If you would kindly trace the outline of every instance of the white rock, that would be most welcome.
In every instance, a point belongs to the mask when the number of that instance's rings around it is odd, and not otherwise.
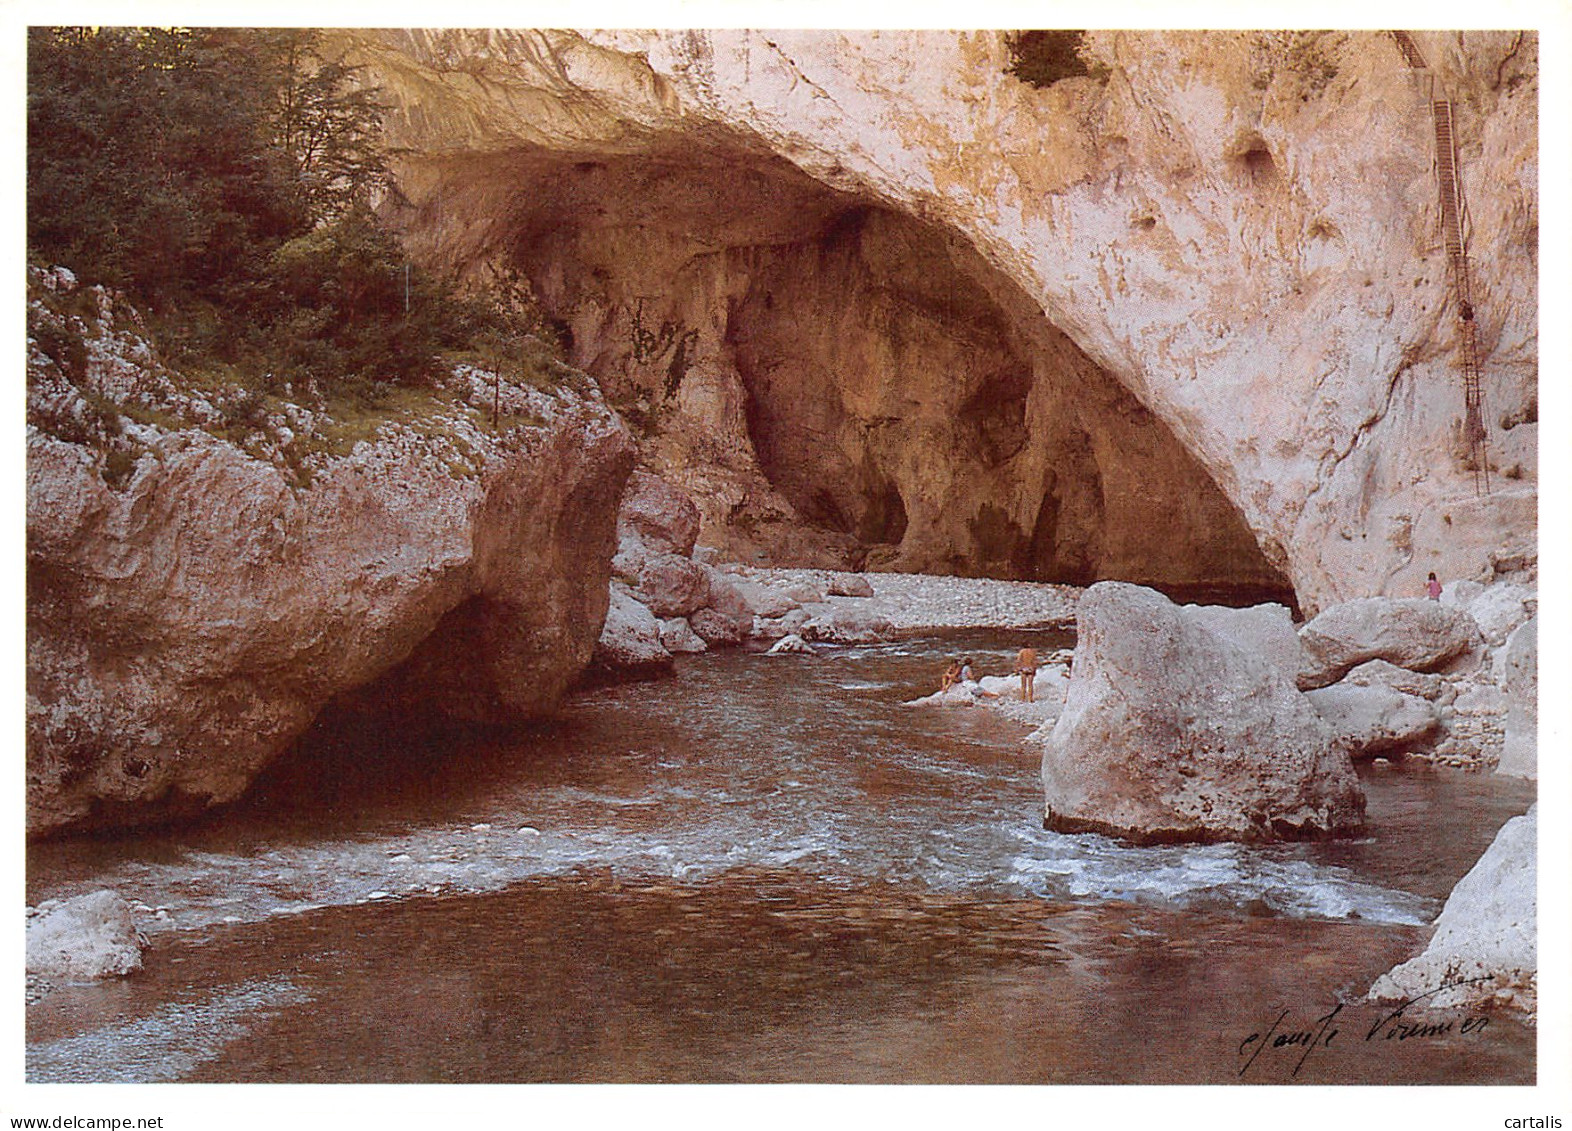
[[[1336,681],[1356,665],[1380,658],[1417,672],[1434,670],[1482,644],[1478,625],[1467,613],[1424,598],[1376,598],[1357,599],[1328,608],[1300,629],[1299,636],[1306,660],[1298,681],[1301,688],[1321,687]]]
[[[870,598],[876,595],[874,588],[868,579],[858,574],[834,574],[829,581],[826,592],[826,596],[840,596],[856,598]]]
[[[1537,616],[1520,627],[1509,637],[1503,650],[1501,686],[1508,704],[1504,742],[1496,772],[1512,776],[1537,778],[1538,687],[1537,682]]]
[[[1181,607],[1183,615],[1246,651],[1253,652],[1268,660],[1290,681],[1296,680],[1303,665],[1303,651],[1289,609],[1281,604],[1269,603],[1246,608],[1188,605]]]
[[[1066,704],[1044,745],[1042,773],[1049,824],[1059,829],[1104,831],[1138,840],[1254,840],[1351,832],[1363,823],[1364,796],[1347,755],[1334,747],[1332,733],[1303,695],[1267,659],[1238,647],[1185,616],[1161,594],[1136,586],[1105,581],[1088,589],[1080,604],[1078,640]]]
[[[123,897],[105,889],[58,903],[28,921],[26,937],[26,968],[28,973],[73,980],[91,980],[126,974],[141,968],[141,951],[131,907]]]
[[[1476,865],[1454,888],[1437,920],[1435,932],[1422,953],[1379,978],[1368,994],[1374,1000],[1406,999],[1439,991],[1425,998],[1424,1006],[1440,1010],[1496,1002],[1532,1012],[1536,1006],[1537,984],[1537,804],[1526,815],[1508,821]]]
[[[781,589],[772,585],[746,580],[736,580],[731,583],[744,599],[753,615],[762,618],[780,618],[799,608],[799,603],[790,597]]]
[[[687,654],[707,652],[708,647],[704,640],[695,633],[686,618],[671,618],[660,621],[659,639],[663,647],[673,654]]]
[[[1502,582],[1485,587],[1465,608],[1478,624],[1485,640],[1494,647],[1500,647],[1514,631],[1532,617],[1537,607],[1537,595],[1535,590],[1525,585]]]
[[[839,598],[829,602],[804,605],[805,611],[809,613],[809,620],[801,627],[801,634],[805,639],[839,643],[870,643],[889,639],[895,634],[890,620],[877,610],[865,607],[857,599]]]
[[[660,642],[660,622],[649,609],[640,602],[619,581],[610,584],[610,600],[605,623],[594,650],[594,658],[597,663],[610,668],[639,668],[670,665],[672,656]]]
[[[1434,735],[1441,723],[1435,708],[1424,699],[1384,687],[1353,684],[1343,681],[1325,688],[1309,690],[1306,697],[1332,729],[1336,743],[1356,760],[1402,751]]]

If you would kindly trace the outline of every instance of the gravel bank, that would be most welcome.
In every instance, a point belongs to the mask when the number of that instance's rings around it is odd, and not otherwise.
[[[1075,609],[1083,590],[1077,587],[1044,583],[892,573],[839,574],[832,571],[801,569],[768,569],[728,565],[723,571],[745,579],[780,585],[804,584],[826,591],[837,578],[860,577],[874,588],[873,598],[830,597],[830,601],[853,603],[885,618],[900,632],[976,628],[1071,628],[1075,621]]]

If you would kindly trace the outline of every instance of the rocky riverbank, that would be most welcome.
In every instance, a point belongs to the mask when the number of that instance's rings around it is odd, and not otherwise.
[[[141,316],[103,288],[78,288],[68,271],[34,272],[28,347],[27,510],[28,600],[27,790],[30,833],[154,822],[232,800],[330,704],[344,695],[372,695],[384,710],[424,709],[468,721],[526,717],[552,708],[586,663],[605,612],[616,505],[634,456],[626,431],[586,378],[562,368],[557,384],[537,387],[458,365],[431,390],[412,390],[359,412],[304,389],[266,396],[203,380],[162,365],[142,328]]]

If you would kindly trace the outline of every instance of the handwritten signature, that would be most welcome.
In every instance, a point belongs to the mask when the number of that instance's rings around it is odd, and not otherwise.
[[[1290,1021],[1291,1010],[1284,1009],[1265,1032],[1259,1030],[1248,1035],[1239,1043],[1238,1056],[1247,1058],[1238,1073],[1242,1078],[1266,1049],[1300,1053],[1291,1074],[1296,1077],[1314,1050],[1330,1048],[1343,1030],[1336,1025],[1345,1007],[1339,1002],[1330,1011],[1315,1019],[1306,1028],[1295,1028]],[[1406,1016],[1407,1010],[1445,990],[1488,980],[1489,975],[1447,982],[1433,989],[1405,1000],[1388,1012],[1382,1014],[1364,1034],[1363,1042],[1436,1038],[1450,1034],[1477,1034],[1487,1026],[1489,1018],[1485,1016],[1466,1016],[1438,1021],[1420,1020]]]

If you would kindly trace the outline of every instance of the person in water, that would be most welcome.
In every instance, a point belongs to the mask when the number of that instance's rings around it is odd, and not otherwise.
[[[1432,600],[1439,601],[1442,591],[1442,587],[1437,578],[1435,572],[1430,572],[1425,587],[1425,591],[1428,598]]]
[[[1034,701],[1034,682],[1035,674],[1038,664],[1036,652],[1029,645],[1019,651],[1017,659],[1016,671],[1021,681],[1021,694],[1022,700],[1029,703]]]

